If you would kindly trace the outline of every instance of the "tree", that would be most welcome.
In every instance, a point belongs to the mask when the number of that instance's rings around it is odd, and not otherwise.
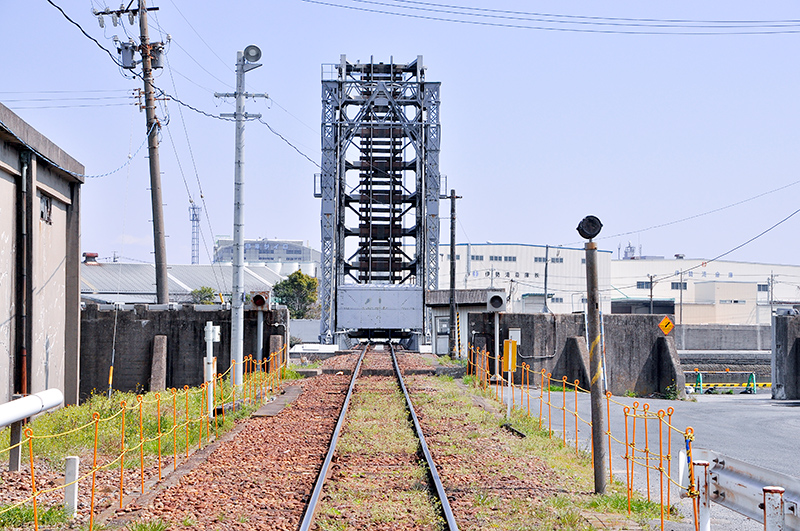
[[[280,282],[273,287],[273,296],[281,303],[287,306],[290,312],[291,318],[298,319],[302,319],[311,317],[311,313],[317,298],[317,291],[318,283],[317,279],[305,274],[298,270],[288,276],[286,280]]]
[[[191,291],[191,296],[193,304],[215,304],[215,299],[216,293],[214,289],[210,287],[204,286],[203,286]]]

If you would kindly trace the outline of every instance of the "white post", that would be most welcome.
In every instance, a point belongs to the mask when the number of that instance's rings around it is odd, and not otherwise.
[[[214,360],[213,356],[214,328],[213,321],[207,321],[204,329],[205,335],[206,349],[204,379],[207,384],[208,408],[208,416],[213,419],[214,413]]]
[[[702,461],[698,460],[693,463],[695,470],[695,476],[697,483],[697,488],[699,497],[698,504],[698,517],[699,527],[698,531],[710,531],[710,511],[709,488],[709,469],[710,463],[707,461]]]
[[[65,484],[65,512],[68,518],[73,519],[77,516],[78,498],[78,488],[79,466],[80,459],[76,456],[68,456],[66,459]]]
[[[783,531],[785,528],[785,513],[783,497],[785,489],[778,486],[763,486],[763,493],[764,517],[764,527],[765,531]]]
[[[499,327],[499,313],[494,311],[494,339],[495,353],[494,351],[495,359],[495,379],[500,381],[501,369],[500,365],[501,359],[500,350]]]
[[[256,348],[256,352],[258,364],[258,368],[260,369],[263,358],[264,326],[264,314],[263,310],[259,309],[257,313],[257,329]]]
[[[511,379],[513,376],[513,372],[511,372],[510,362],[509,365],[509,371],[507,371],[508,382],[509,402],[508,400],[506,419],[510,418],[510,416],[514,401],[513,388],[512,390]],[[510,352],[509,355],[510,358]]]

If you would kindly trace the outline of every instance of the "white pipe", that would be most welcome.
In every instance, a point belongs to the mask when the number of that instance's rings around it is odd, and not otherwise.
[[[54,408],[62,404],[64,400],[63,393],[58,389],[53,388],[9,402],[0,405],[0,428],[4,427],[47,410]]]

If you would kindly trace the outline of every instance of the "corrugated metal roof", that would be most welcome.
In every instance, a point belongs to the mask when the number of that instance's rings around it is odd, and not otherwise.
[[[108,300],[122,301],[120,295],[132,295],[130,302],[153,302],[156,291],[155,280],[155,268],[153,264],[122,263],[105,263],[91,264],[81,263],[81,296],[96,295],[114,295]],[[232,264],[214,264],[212,265],[174,265],[168,267],[168,275],[170,300],[178,302],[187,301],[192,290],[205,286],[226,294],[231,293],[232,279]],[[267,266],[245,266],[244,291],[268,291],[277,283],[285,278]]]

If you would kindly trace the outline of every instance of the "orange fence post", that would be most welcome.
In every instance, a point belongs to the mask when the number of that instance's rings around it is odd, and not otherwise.
[[[96,482],[97,460],[98,437],[99,429],[99,422],[100,416],[98,412],[93,412],[93,418],[95,426],[94,437],[93,457],[92,480],[90,506],[90,514],[89,529],[93,531],[94,515],[95,489]]]
[[[122,410],[121,419],[121,446],[120,469],[120,488],[119,503],[120,509],[122,509],[123,495],[124,471],[125,443],[125,428],[126,406],[126,402],[122,400],[121,405]]]
[[[648,501],[651,501],[650,490],[650,477],[649,454],[649,441],[648,422],[649,404],[645,403],[643,406],[644,428],[645,434],[645,446],[644,450],[645,458],[645,462],[647,491]]]
[[[579,380],[575,378],[574,383],[575,411],[575,442],[576,456],[579,455],[579,444],[578,440],[579,426],[578,403],[578,394]]]
[[[35,480],[33,447],[33,433],[31,427],[26,427],[24,431],[25,435],[28,439],[31,478],[34,518],[34,528],[38,531],[38,517],[37,496],[37,492]]]
[[[547,389],[548,401],[548,428],[549,438],[552,439],[552,417],[551,404],[552,406],[551,399],[551,379],[552,373],[548,372],[547,375],[547,385],[548,391]]]
[[[143,395],[137,395],[136,399],[138,403],[139,415],[139,423],[140,455],[140,467],[141,487],[141,491],[143,495],[144,491],[144,446],[143,423]]]
[[[563,422],[562,420],[563,442],[564,446],[566,446],[566,395],[567,377],[562,375],[562,404]]]
[[[189,398],[188,385],[184,385],[185,400],[185,404],[186,422],[185,427],[186,443],[185,450],[187,460],[189,455]]]
[[[663,456],[663,423],[665,414],[664,410],[659,410],[657,413],[659,420],[659,465],[660,503],[660,507],[661,529],[664,530],[664,497],[663,488],[664,479]],[[668,487],[669,489],[669,482]]]
[[[612,439],[611,435],[610,410],[610,401],[612,393],[606,390],[607,408],[607,417],[606,415],[608,430],[607,429],[608,447],[609,471],[609,484],[613,484],[612,459],[611,441]]]
[[[627,499],[628,497],[628,513],[631,514],[631,469],[632,463],[629,459],[629,452],[630,448],[629,444],[628,417],[630,410],[628,406],[623,407],[625,427],[625,456],[624,456],[626,467]]]
[[[540,394],[539,401],[540,399],[539,418],[539,430],[543,429],[542,428],[543,404],[544,403],[543,399],[544,391],[545,376],[546,370],[541,368],[541,377]]]
[[[674,407],[668,407],[667,412],[668,435],[667,440],[668,449],[667,452],[667,483],[669,486],[671,479],[671,439],[672,431],[671,433],[672,425],[671,421],[674,411]],[[667,488],[667,506],[670,507],[671,505],[671,499],[670,495],[671,491],[671,488]],[[667,515],[667,520],[671,519],[670,518],[670,514],[668,510]]]
[[[171,388],[171,392],[173,400],[173,426],[172,430],[173,434],[174,457],[173,464],[174,470],[178,469],[177,468],[177,431],[178,427],[177,422],[177,391],[175,388]]]
[[[631,411],[632,417],[632,429],[631,452],[631,467],[630,472],[631,484],[631,488],[632,488],[635,472],[636,450],[636,431],[637,409],[639,405],[639,401],[634,401],[632,405],[633,406]]]

